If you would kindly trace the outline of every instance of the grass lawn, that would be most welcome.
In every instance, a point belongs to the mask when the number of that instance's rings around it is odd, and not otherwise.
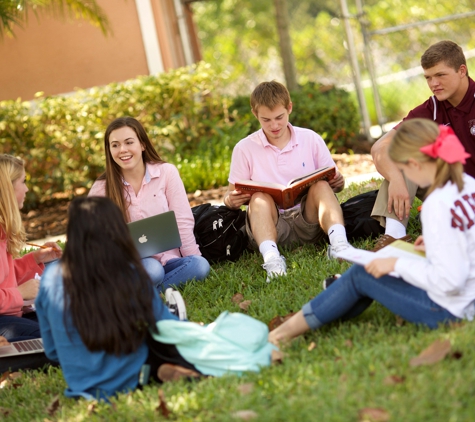
[[[120,395],[112,401],[112,405],[65,398],[62,393],[66,385],[59,369],[49,368],[47,373],[35,372],[26,373],[0,389],[0,418],[10,421],[80,421],[84,420],[129,421],[171,420],[188,421],[411,421],[475,421],[475,325],[467,322],[431,331],[402,321],[378,304],[373,304],[363,315],[351,321],[335,323],[300,338],[281,348],[284,353],[282,363],[263,368],[261,372],[207,379],[190,383],[182,382],[147,386],[141,391]],[[208,279],[202,283],[191,283],[181,290],[187,304],[189,320],[210,323],[223,311],[244,312],[232,300],[233,295],[240,293],[251,303],[246,313],[266,323],[276,316],[299,310],[302,305],[321,291],[321,281],[330,274],[346,271],[350,264],[327,260],[325,247],[305,246],[292,251],[284,251],[288,265],[288,275],[267,285],[259,254],[246,253],[238,262],[215,265]],[[436,340],[449,340],[452,348],[444,359],[432,365],[412,367],[409,362]],[[361,191],[377,188],[377,182],[351,187],[342,194],[342,200]],[[416,236],[421,227],[412,223],[409,231]],[[356,246],[369,248],[371,241],[360,241]],[[160,407],[159,389],[165,404]]]

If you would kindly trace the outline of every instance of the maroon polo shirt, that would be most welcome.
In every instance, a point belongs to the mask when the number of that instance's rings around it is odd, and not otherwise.
[[[458,106],[454,107],[446,100],[440,101],[434,96],[430,97],[427,101],[410,111],[408,115],[403,120],[415,118],[427,118],[433,120],[439,124],[450,126],[458,137],[466,150],[472,156],[468,158],[464,167],[466,173],[475,178],[475,82],[469,77],[469,87],[464,97]],[[395,129],[399,126],[398,124]]]

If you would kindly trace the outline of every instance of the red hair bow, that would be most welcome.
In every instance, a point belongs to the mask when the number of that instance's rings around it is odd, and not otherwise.
[[[457,162],[466,163],[466,158],[470,157],[470,154],[466,153],[465,149],[458,138],[450,127],[443,125],[439,125],[439,134],[434,142],[430,144],[420,148],[421,152],[433,158],[440,158],[444,161],[450,164]]]

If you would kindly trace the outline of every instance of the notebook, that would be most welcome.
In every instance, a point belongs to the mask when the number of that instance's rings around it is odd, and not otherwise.
[[[6,346],[0,346],[0,358],[5,357],[16,356],[36,353],[40,353],[44,352],[43,344],[41,338],[37,338],[39,339],[25,340],[13,342]]]
[[[178,229],[174,211],[170,211],[133,222],[127,223],[133,240],[141,258],[145,258],[162,252],[180,247],[182,243]]]

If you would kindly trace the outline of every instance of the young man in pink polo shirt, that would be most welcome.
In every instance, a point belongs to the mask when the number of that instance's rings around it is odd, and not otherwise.
[[[328,235],[330,242],[328,256],[333,257],[334,253],[350,246],[347,240],[341,208],[334,193],[344,189],[344,178],[339,172],[323,139],[312,130],[294,127],[289,122],[289,116],[292,111],[292,105],[289,93],[285,86],[275,81],[259,83],[251,95],[251,110],[261,125],[261,129],[242,140],[234,147],[229,178],[229,186],[223,200],[227,208],[236,209],[249,201],[246,226],[252,248],[260,251],[264,260],[263,268],[267,271],[267,283],[274,277],[286,274],[285,258],[280,255],[277,244],[287,246],[318,242]],[[279,183],[285,185],[292,179],[309,173],[323,166],[335,167],[336,171],[334,178],[328,182],[320,181],[311,186],[307,194],[297,206],[286,210],[278,209],[271,196],[260,191],[251,196],[235,189],[235,183],[240,180],[250,180]]]
[[[462,48],[452,41],[444,40],[430,46],[421,57],[421,63],[427,83],[434,95],[425,102],[411,111],[403,120],[415,118],[427,118],[433,120],[439,124],[450,126],[462,143],[466,151],[471,154],[464,166],[465,172],[475,178],[475,82],[469,77],[465,57]],[[409,240],[410,236],[406,236],[406,228],[412,203],[416,195],[423,199],[424,191],[418,190],[418,186],[405,178],[403,174],[389,158],[388,153],[388,147],[399,125],[397,125],[374,144],[371,151],[376,168],[385,178],[379,192],[372,214],[385,228],[385,233],[378,241],[375,247],[375,251],[391,243],[397,239]]]

